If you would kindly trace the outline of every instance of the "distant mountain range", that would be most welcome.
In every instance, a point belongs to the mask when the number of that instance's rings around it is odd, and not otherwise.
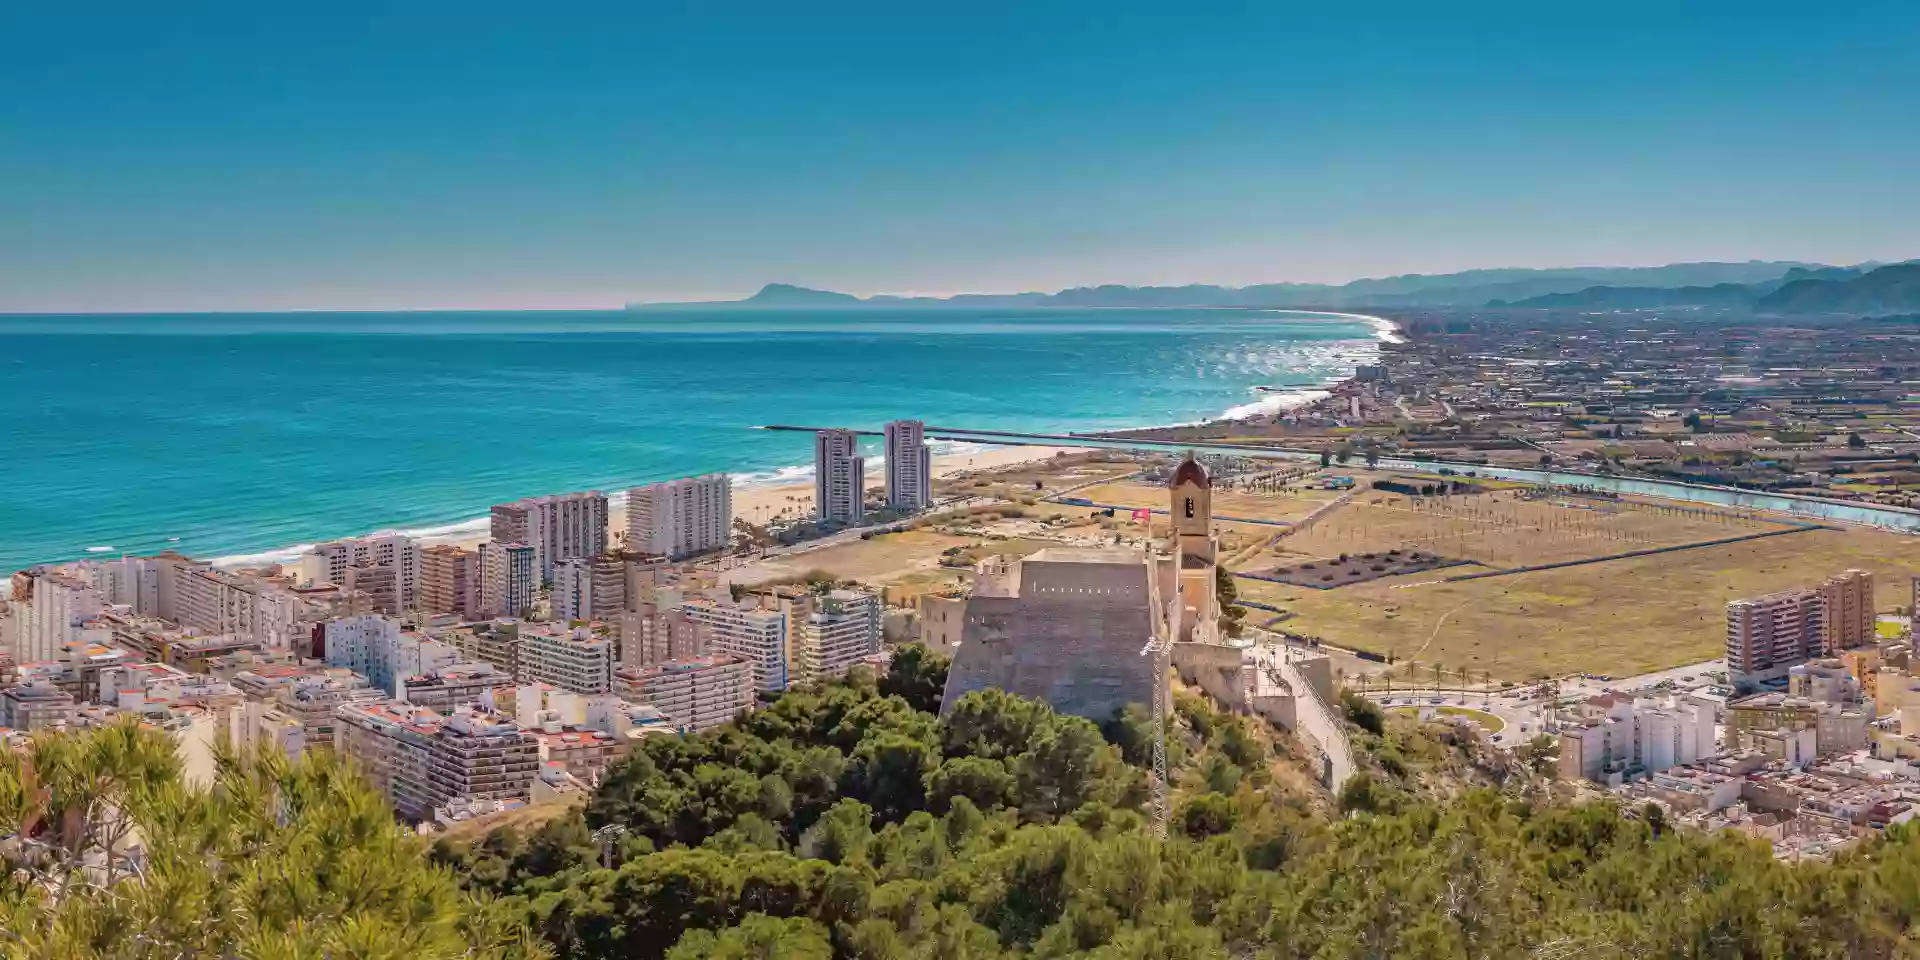
[[[1793,312],[1866,310],[1877,312],[1920,309],[1912,299],[1913,283],[1879,276],[1889,268],[1874,264],[1845,267],[1790,261],[1752,261],[1737,263],[1700,262],[1648,267],[1500,268],[1433,275],[1416,274],[1357,280],[1346,284],[1274,283],[1235,288],[1211,285],[1075,287],[1053,293],[963,294],[947,297],[857,296],[782,283],[771,283],[749,298],[733,301],[629,304],[629,309],[806,309],[810,308],[1177,307],[1358,308],[1395,306],[1608,309],[1690,306]]]
[[[1827,313],[1888,315],[1920,311],[1920,260],[1903,263],[1854,267],[1794,267],[1775,279],[1745,284],[1725,283],[1708,286],[1595,286],[1572,292],[1549,294],[1512,301],[1490,301],[1492,307],[1604,310],[1686,307],[1744,310],[1765,314]]]

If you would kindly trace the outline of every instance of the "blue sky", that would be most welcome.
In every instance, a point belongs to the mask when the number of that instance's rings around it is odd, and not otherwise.
[[[21,1],[0,9],[0,311],[600,306],[626,301],[740,296],[773,279],[858,292],[1010,291],[1098,283],[1315,281],[1468,268],[1755,258],[1849,262],[1920,255],[1920,5],[1724,3],[831,4],[463,3],[303,4]]]

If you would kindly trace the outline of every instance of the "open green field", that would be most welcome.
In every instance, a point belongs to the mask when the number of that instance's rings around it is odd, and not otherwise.
[[[1418,574],[1331,590],[1312,590],[1246,580],[1237,582],[1241,596],[1294,611],[1286,627],[1340,645],[1516,680],[1578,672],[1629,675],[1717,657],[1724,647],[1724,605],[1731,600],[1814,584],[1847,568],[1862,568],[1876,575],[1877,607],[1884,611],[1909,602],[1909,578],[1920,574],[1920,538],[1851,529],[1812,531],[1723,546],[1454,583],[1435,582],[1433,574]]]

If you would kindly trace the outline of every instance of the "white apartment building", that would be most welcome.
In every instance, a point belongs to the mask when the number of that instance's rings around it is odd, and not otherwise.
[[[163,581],[160,616],[187,627],[193,627],[209,634],[227,634],[257,642],[265,649],[288,649],[297,625],[300,603],[291,593],[257,580],[220,571],[206,564],[181,560],[170,562],[171,576]]]
[[[490,511],[491,539],[496,542],[519,542],[533,547],[538,581],[551,580],[554,565],[561,560],[583,557],[596,557],[606,551],[608,532],[608,498],[598,490],[529,498],[493,506]]]
[[[483,616],[517,617],[534,604],[538,584],[537,551],[527,543],[494,541],[482,544],[479,552],[480,584],[481,590],[480,611]]]
[[[787,641],[788,635],[788,613],[777,605],[763,606],[761,597],[751,596],[739,602],[706,598],[687,598],[679,608],[700,634],[699,640],[708,654],[725,654],[744,660],[752,669],[756,689],[768,691],[786,690],[789,680]]]
[[[159,603],[159,582],[166,565],[158,557],[123,557],[115,560],[84,561],[64,566],[89,582],[106,604],[128,606],[136,616],[157,616]]]
[[[585,696],[611,692],[614,661],[613,645],[609,639],[595,634],[590,628],[558,629],[550,627],[538,628],[523,626],[520,635],[519,662],[522,682],[543,682]]]
[[[719,473],[633,487],[628,492],[626,547],[630,550],[675,558],[726,547],[730,543],[732,519],[731,480],[727,474]]]
[[[594,561],[586,558],[572,558],[555,563],[550,598],[552,618],[563,623],[575,620],[593,620],[594,598]]]
[[[327,666],[347,668],[362,675],[386,696],[398,696],[404,679],[463,664],[464,658],[454,646],[401,629],[400,621],[383,615],[367,614],[333,619],[322,624],[322,638]]]
[[[628,702],[654,706],[664,713],[674,728],[683,732],[696,732],[726,723],[753,707],[756,685],[752,665],[737,657],[722,654],[703,657],[671,660],[645,667],[622,667],[615,678],[615,693]]]
[[[823,596],[811,594],[783,601],[789,613],[788,631],[792,661],[789,678],[794,682],[810,683],[844,675],[849,667],[882,649],[882,605],[878,596],[853,590],[835,589]]]
[[[301,756],[307,747],[305,726],[299,718],[273,704],[249,700],[222,711],[227,742],[239,749],[254,748],[275,750],[292,760]]]
[[[12,652],[15,661],[22,663],[56,658],[67,640],[79,638],[80,625],[99,614],[104,607],[100,593],[84,579],[47,569],[17,573],[13,576],[11,602],[15,647]]]
[[[823,522],[842,523],[858,523],[864,516],[864,498],[865,486],[864,459],[859,453],[857,435],[851,431],[836,429],[816,432],[814,501],[817,519]]]
[[[889,509],[905,512],[920,511],[932,505],[932,483],[930,451],[925,441],[923,422],[916,420],[898,420],[885,423],[886,502]]]
[[[393,531],[381,531],[367,536],[319,543],[300,558],[300,576],[303,581],[316,584],[331,584],[348,590],[359,589],[374,595],[376,612],[399,613],[418,608],[421,598],[423,549],[416,540]],[[368,572],[356,577],[357,570]]]
[[[1584,779],[1613,786],[1635,777],[1694,762],[1718,751],[1712,708],[1688,698],[1633,698],[1608,694],[1591,699],[1576,712],[1560,719],[1559,775],[1566,779]]]

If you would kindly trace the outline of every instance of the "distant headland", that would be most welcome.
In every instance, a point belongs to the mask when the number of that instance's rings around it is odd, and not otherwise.
[[[877,295],[867,297],[785,283],[769,283],[752,296],[740,300],[627,304],[629,310],[823,309],[868,308],[1205,307],[1302,309],[1406,306],[1443,307],[1600,305],[1617,300],[1637,303],[1792,308],[1849,300],[1841,285],[1874,286],[1876,305],[1892,299],[1879,289],[1894,271],[1875,272],[1880,262],[1845,267],[1796,261],[1684,262],[1658,266],[1477,269],[1445,274],[1411,274],[1333,284],[1280,282],[1237,287],[1200,284],[1173,286],[1132,286],[1112,284],[1070,288],[1053,292],[967,293],[944,297]]]

